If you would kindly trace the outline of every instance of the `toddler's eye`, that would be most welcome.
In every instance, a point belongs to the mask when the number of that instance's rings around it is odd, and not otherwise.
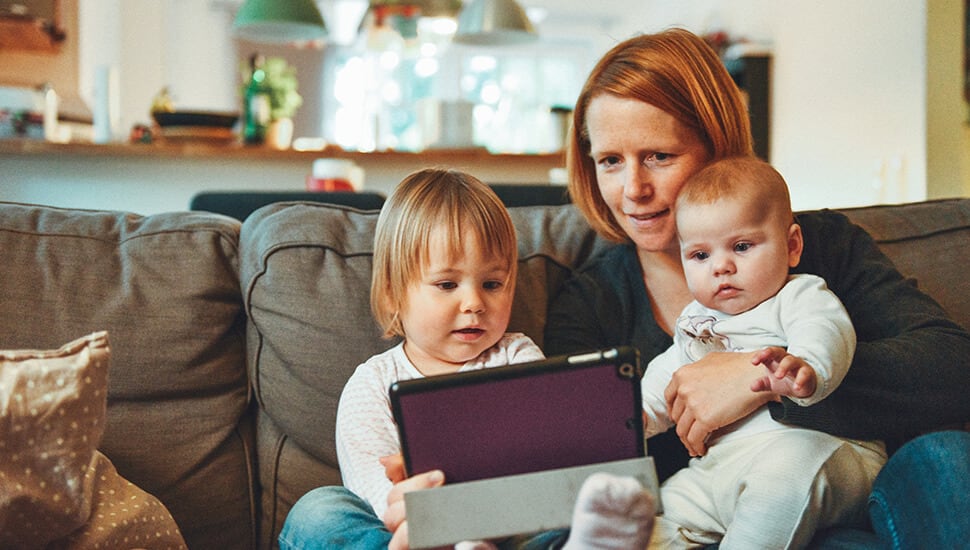
[[[488,281],[483,284],[483,288],[487,290],[497,290],[503,287],[503,281]]]
[[[748,250],[753,246],[752,243],[744,242],[740,242],[742,243],[737,243],[734,248],[736,252],[744,252]]]
[[[451,281],[444,281],[436,283],[437,287],[442,290],[451,290],[457,288],[457,284]]]

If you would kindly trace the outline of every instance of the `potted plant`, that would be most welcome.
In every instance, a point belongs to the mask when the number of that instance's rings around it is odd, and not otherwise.
[[[289,65],[285,59],[278,57],[270,57],[265,60],[263,67],[265,72],[265,84],[269,90],[270,102],[270,120],[292,119],[296,111],[302,104],[302,98],[298,91],[298,82],[295,68]]]
[[[247,103],[251,102],[251,96],[254,92],[265,96],[267,105],[265,141],[272,147],[280,149],[288,148],[292,139],[293,127],[293,117],[303,101],[298,91],[298,81],[295,68],[288,64],[286,60],[280,57],[269,57],[260,61],[258,56],[254,56],[245,72],[243,91]]]

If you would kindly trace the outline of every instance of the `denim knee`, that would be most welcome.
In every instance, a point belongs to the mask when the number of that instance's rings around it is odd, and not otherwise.
[[[876,479],[869,501],[869,509],[873,528],[880,537],[893,548],[955,548],[965,544],[967,535],[970,531],[970,518],[963,512],[970,508],[970,433],[959,431],[945,431],[925,435],[908,442],[891,457]]]
[[[348,547],[363,548],[386,548],[390,540],[391,536],[368,503],[344,487],[338,486],[327,486],[315,489],[307,493],[296,502],[288,514],[278,539],[281,550],[310,550]]]

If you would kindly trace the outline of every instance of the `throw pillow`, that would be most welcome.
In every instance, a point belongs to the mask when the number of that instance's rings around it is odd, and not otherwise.
[[[81,547],[94,540],[122,542],[114,533],[139,537],[129,541],[131,547],[184,547],[184,543],[167,509],[156,499],[125,481],[115,470],[108,459],[96,450],[104,433],[107,379],[110,351],[107,332],[97,332],[71,342],[56,350],[44,351],[28,350],[0,351],[0,453],[4,458],[0,463],[0,548],[54,547],[58,548]],[[97,533],[96,539],[89,534],[93,527]]]

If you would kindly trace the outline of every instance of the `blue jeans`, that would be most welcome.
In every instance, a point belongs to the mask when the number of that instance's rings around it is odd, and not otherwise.
[[[895,452],[877,477],[869,501],[869,509],[874,529],[884,543],[894,549],[929,548],[964,548],[970,538],[970,454],[970,432],[958,431],[945,431],[925,435],[908,442]]]
[[[321,550],[339,548],[386,549],[392,536],[367,502],[341,486],[324,486],[311,491],[300,498],[289,512],[278,539],[280,550]]]
[[[970,433],[961,431],[946,431],[924,435],[907,443],[894,453],[876,478],[869,500],[869,513],[874,532],[845,528],[834,528],[818,534],[812,541],[811,550],[865,550],[884,549],[903,550],[914,549],[963,548],[970,536],[970,520],[965,512],[970,509]]]
[[[970,433],[961,431],[944,431],[921,436],[907,443],[892,455],[875,481],[869,500],[869,510],[875,534],[851,529],[833,529],[816,537],[812,548],[839,549],[886,548],[900,549],[921,548],[963,548],[970,534],[970,482]],[[353,544],[355,548],[385,549],[392,536],[366,502],[341,486],[317,488],[303,496],[290,511],[279,537],[280,550],[339,548]],[[523,549],[555,548],[561,546],[566,537],[566,531],[556,531],[517,540],[513,547]]]
[[[318,550],[350,547],[361,550],[386,549],[392,536],[367,502],[342,486],[326,486],[312,490],[298,500],[288,514],[278,539],[280,550]],[[520,550],[544,550],[561,547],[568,535],[568,531],[559,530],[513,538],[498,546]]]

